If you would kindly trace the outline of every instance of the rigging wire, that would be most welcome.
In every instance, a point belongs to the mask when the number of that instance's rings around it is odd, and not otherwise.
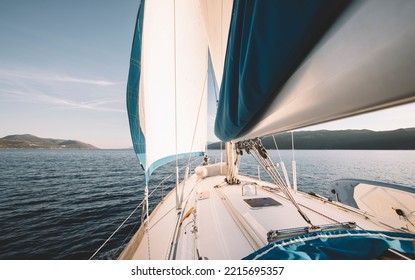
[[[218,107],[218,101],[219,103],[218,96],[218,87],[216,79],[216,75],[215,74],[213,70],[212,72],[213,64],[211,57],[210,50],[208,51],[209,59],[209,70],[212,70],[208,72],[211,74],[207,76],[209,77],[210,76],[214,91],[216,104],[216,107]]]
[[[90,260],[94,258],[101,250],[110,240],[121,228],[131,217],[138,209],[140,207],[145,203],[144,198],[137,206],[128,216],[120,225],[103,243],[95,252],[89,259]],[[167,176],[149,193],[148,198],[152,197],[154,193],[158,190],[160,186],[164,185],[165,182],[174,175],[176,174],[176,172],[172,172],[171,174]],[[190,163],[192,164],[198,160],[197,158]],[[185,165],[184,167],[180,168],[180,170],[185,169]],[[126,241],[124,240],[123,244]]]
[[[215,95],[216,107],[216,111],[217,111],[219,103],[218,88],[216,76],[214,71],[212,71],[213,67],[213,63],[211,57],[210,50],[209,53],[209,71],[210,75],[208,75],[208,77],[210,76],[212,81],[213,89]],[[223,162],[223,144],[221,140],[220,143],[220,162]],[[221,166],[221,174],[222,172],[222,164]],[[222,51],[221,54],[222,56]]]
[[[145,191],[145,199],[144,197],[146,212],[146,221],[145,219],[146,225],[147,241],[148,259],[151,260],[151,253],[150,240],[150,236],[149,213],[149,202],[148,197],[149,199],[149,192],[148,187],[146,184]]]
[[[291,185],[286,168],[284,161],[283,161],[278,147],[277,144],[276,140],[274,135],[272,135],[273,140],[278,154],[279,156],[281,166],[284,176],[286,183],[286,184],[289,188]]]
[[[292,157],[293,155],[292,164],[292,168],[293,184],[293,188],[296,193],[297,191],[297,176],[295,156],[294,138],[293,131],[291,131],[292,145]]]
[[[203,99],[204,95],[205,97],[205,92],[206,84],[208,76],[208,72],[206,72],[206,76],[205,77],[199,104],[198,111],[193,132],[193,135],[188,160],[188,162],[186,166],[186,170],[184,180],[183,187],[179,203],[181,205],[183,201],[184,190],[185,182],[187,179],[191,165],[192,152],[196,135],[197,127],[198,127],[200,112],[202,107]],[[178,189],[178,183],[177,185],[176,189],[177,187]]]
[[[177,111],[177,64],[176,35],[176,1],[174,0],[173,5],[174,5],[173,10],[173,35],[174,41],[173,39],[174,45],[173,49],[174,55],[173,54],[174,62],[174,97],[175,125],[175,147],[176,161],[175,159],[176,165],[176,208],[178,211],[179,207],[178,186],[179,185],[178,156],[178,123],[177,118],[178,120]]]
[[[108,242],[118,231],[127,221],[136,211],[144,202],[144,199],[130,214],[121,224],[110,236],[96,251],[89,259],[90,261]]]
[[[278,147],[276,140],[274,135],[272,135],[273,141],[279,157],[281,163],[283,161]]]
[[[271,159],[267,151],[261,142],[259,138],[256,139],[239,142],[238,144],[241,148],[245,148],[246,151],[254,157],[257,162],[261,164],[261,165],[267,173],[274,181],[279,188],[292,203],[297,209],[299,213],[303,218],[306,222],[313,226],[312,222],[307,216],[301,209],[290,192],[287,185],[283,182],[282,178],[279,173]],[[254,153],[249,152],[253,151]]]
[[[292,160],[295,161],[295,153],[294,140],[293,131],[291,131],[291,135],[292,149]]]
[[[206,76],[204,80],[203,89],[202,87],[202,92],[199,104],[198,111],[197,115],[193,132],[193,135],[190,150],[191,151],[193,150],[194,142],[196,134],[197,128],[199,122],[199,118],[202,105],[203,101],[203,98],[205,95],[206,82],[208,77],[208,72],[206,72]],[[190,163],[192,155],[190,152],[188,161],[188,165],[190,168]]]

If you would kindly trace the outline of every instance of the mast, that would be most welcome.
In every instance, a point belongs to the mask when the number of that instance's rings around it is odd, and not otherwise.
[[[225,144],[226,158],[227,169],[226,182],[231,185],[240,183],[240,180],[236,177],[238,176],[240,159],[240,155],[238,151],[234,152],[234,143],[230,142],[226,142]]]

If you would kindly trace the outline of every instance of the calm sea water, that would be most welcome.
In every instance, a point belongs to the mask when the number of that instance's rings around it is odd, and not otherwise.
[[[101,245],[136,207],[141,202],[144,182],[143,173],[132,150],[0,150],[0,259],[89,259]],[[298,151],[294,154],[297,162],[298,184],[300,190],[312,191],[328,197],[328,182],[343,178],[358,178],[414,186],[415,164],[415,151]],[[96,255],[95,259],[115,259],[137,229],[141,211],[139,209],[102,250]],[[172,172],[171,164],[156,171],[150,185],[150,190]],[[257,169],[252,158],[244,156],[241,173],[257,176]],[[150,202],[153,208],[162,195],[166,194],[174,184],[174,175],[155,194]],[[292,156],[291,151],[282,150],[281,155],[290,173]],[[211,163],[220,158],[220,151],[210,151]],[[274,158],[278,160],[277,151],[271,151]]]

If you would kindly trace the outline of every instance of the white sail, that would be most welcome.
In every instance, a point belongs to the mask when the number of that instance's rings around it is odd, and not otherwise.
[[[217,80],[218,86],[220,89],[223,73],[223,69],[228,37],[230,23],[232,12],[233,0],[199,0],[201,7],[206,30],[208,38],[209,48],[212,60],[215,76]]]
[[[166,162],[189,153],[204,153],[207,135],[207,80],[208,58],[207,45],[199,2],[190,0],[154,0],[152,1],[145,1],[142,40],[141,65],[141,73],[139,85],[139,112],[140,126],[145,139],[146,155],[144,165],[148,175],[156,168]]]

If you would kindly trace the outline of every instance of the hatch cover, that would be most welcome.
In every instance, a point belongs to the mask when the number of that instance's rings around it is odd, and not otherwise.
[[[250,207],[255,208],[263,207],[276,206],[283,205],[270,197],[264,197],[262,198],[256,198],[244,199],[244,200]]]

